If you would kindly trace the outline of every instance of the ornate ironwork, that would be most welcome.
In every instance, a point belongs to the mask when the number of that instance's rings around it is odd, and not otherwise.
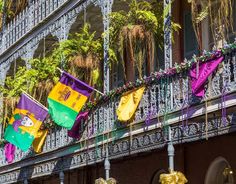
[[[74,154],[68,155],[64,157],[59,157],[55,159],[33,165],[29,165],[13,171],[8,172],[1,167],[0,176],[0,183],[12,183],[18,181],[22,181],[26,178],[33,178],[46,175],[49,175],[53,173],[59,173],[63,170],[67,170],[85,166],[86,165],[96,163],[103,161],[104,152],[103,145],[102,145],[88,149],[81,150]],[[223,123],[221,117],[215,117],[208,120],[208,133],[206,134],[205,128],[206,124],[204,119],[200,122],[191,122],[187,128],[183,129],[178,125],[175,124],[171,125],[172,134],[173,138],[173,143],[176,144],[195,141],[197,140],[204,139],[216,136],[225,134],[236,131],[235,114],[231,114],[227,116],[227,122],[226,127]],[[166,137],[167,135],[165,134],[163,129],[155,129],[150,131],[146,131],[141,134],[133,135],[132,144],[131,144],[129,135],[123,138],[114,142],[109,142],[109,151],[110,159],[115,159],[119,157],[127,156],[167,146]]]
[[[115,99],[103,104],[92,112],[87,121],[88,128],[84,132],[81,139],[91,141],[92,148],[88,150],[82,150],[77,146],[78,142],[67,136],[67,130],[62,128],[56,128],[48,134],[41,158],[33,157],[33,159],[38,159],[38,164],[34,165],[29,158],[36,155],[30,150],[24,153],[17,149],[13,166],[8,166],[3,157],[0,157],[0,183],[9,183],[31,177],[36,177],[59,172],[62,170],[71,169],[90,164],[104,160],[104,150],[102,145],[96,145],[96,136],[101,133],[110,131],[115,127],[117,118],[115,112],[120,99]],[[68,35],[69,30],[79,13],[90,4],[93,3],[101,8],[105,33],[104,42],[104,91],[109,92],[109,69],[108,65],[109,61],[108,51],[109,47],[109,18],[108,16],[111,11],[113,0],[102,1],[104,0],[70,1],[56,0],[56,5],[49,4],[47,7],[46,1],[42,0],[44,3],[39,6],[34,4],[30,4],[31,10],[22,14],[18,19],[17,29],[23,30],[15,37],[16,28],[16,24],[10,23],[3,37],[2,52],[6,53],[0,56],[0,81],[3,85],[5,79],[6,73],[10,67],[11,62],[20,57],[27,60],[31,59],[40,41],[50,34],[54,35],[60,40],[65,39]],[[160,129],[150,130],[149,126],[145,127],[142,132],[140,128],[148,117],[151,116],[149,123],[158,126],[163,123],[163,118],[156,118],[175,113],[184,119],[191,118],[191,112],[186,112],[189,105],[194,105],[195,102],[191,95],[189,80],[186,72],[178,76],[171,77],[165,80],[150,86],[145,92],[133,120],[137,122],[134,126],[135,130],[139,130],[141,133],[133,136],[132,145],[130,142],[124,127],[119,127],[120,132],[116,132],[116,139],[115,144],[109,143],[109,157],[112,159],[126,155],[141,152],[166,146],[167,135]],[[214,76],[208,85],[205,99],[209,100],[219,97],[222,93],[223,84],[227,84],[226,89],[226,95],[235,92],[236,88],[236,70],[235,51],[227,56],[219,70]],[[171,124],[173,139],[173,143],[188,142],[205,138],[205,127],[204,122],[200,123],[192,123],[184,129],[175,124]],[[170,14],[171,16],[170,0],[165,0],[165,8],[169,9],[168,13],[165,18],[165,68],[172,66],[171,35],[170,27],[171,25]],[[208,135],[209,137],[227,133],[236,126],[232,122],[233,115],[228,115],[228,125],[224,127],[218,122],[222,121],[217,119],[208,122]],[[58,154],[61,159],[54,159],[55,157],[48,161],[42,159],[49,155],[48,153],[54,151],[59,148],[63,150]],[[56,13],[56,9],[66,1],[70,8],[53,18],[53,13]],[[46,10],[36,15],[40,17],[36,20],[25,17],[34,13],[37,8]],[[63,152],[65,146],[69,146],[74,149],[73,153]],[[3,169],[7,166],[17,170],[8,173]],[[46,18],[50,20],[44,25],[38,24]],[[22,167],[21,171],[14,168],[14,164]],[[0,147],[0,155],[4,155],[3,149]],[[17,40],[23,40],[14,45]]]
[[[164,19],[164,53],[165,68],[170,68],[172,65],[172,47],[171,30],[171,0],[164,0],[164,9],[166,13]]]
[[[173,114],[170,116],[170,113],[176,113],[176,117],[180,117],[174,122],[184,121],[188,119],[192,118],[193,113],[193,109],[186,108],[191,105],[192,107],[196,102],[192,98],[189,83],[187,77],[187,73],[184,73],[180,76],[176,76],[172,78],[173,84],[173,89],[175,89],[173,97],[175,104],[172,108],[165,110],[165,107],[169,104],[165,99],[165,92],[164,88],[163,83],[158,83],[153,85],[148,88],[145,92],[138,108],[137,109],[134,119],[135,122],[145,122],[149,115],[151,116],[150,123],[148,124],[152,124],[152,119],[158,116],[162,116],[166,115],[168,117],[173,117]],[[116,98],[102,105],[93,111],[93,113],[89,117],[87,121],[88,128],[84,132],[82,138],[86,139],[94,137],[103,132],[107,132],[111,130],[117,126],[116,119],[117,121],[117,117],[115,113],[119,100],[120,99]],[[57,128],[51,132],[47,137],[45,145],[43,149],[43,153],[50,152],[64,146],[73,145],[75,141],[67,136],[67,130],[62,128]],[[207,100],[216,99],[216,103],[220,103],[221,100],[216,98],[221,94],[223,85],[222,81],[223,77],[222,73],[225,68],[224,67],[219,69],[219,70],[208,85],[208,89],[214,87],[214,91],[218,93],[212,92],[211,96],[206,95]],[[231,78],[229,82],[229,87],[227,94],[235,92],[235,86],[236,78],[234,78],[234,72],[236,67],[235,58],[235,53],[231,53],[224,62],[228,62],[232,64],[230,64],[231,70],[229,70]],[[16,153],[15,162],[17,162],[25,158],[29,157],[33,154],[31,151],[24,153],[17,149]],[[2,156],[0,159],[0,166],[3,166],[7,164]],[[226,100],[228,100],[235,97],[227,97]],[[107,118],[106,113],[109,113],[109,119]],[[0,149],[0,153],[3,154],[3,149]],[[166,85],[170,85],[170,82],[165,84]],[[204,108],[203,106],[198,108]],[[158,122],[159,124],[164,122]],[[148,130],[148,127],[144,128]],[[216,76],[217,80],[214,79]],[[161,119],[157,118],[161,121]]]

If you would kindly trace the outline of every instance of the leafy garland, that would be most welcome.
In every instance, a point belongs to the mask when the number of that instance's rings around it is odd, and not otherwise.
[[[137,79],[136,82],[129,82],[121,87],[112,90],[103,96],[100,96],[100,98],[94,100],[89,102],[83,107],[82,111],[88,111],[90,112],[95,109],[100,105],[105,103],[115,98],[120,96],[124,93],[130,90],[132,90],[143,85],[149,86],[153,84],[154,83],[156,83],[161,79],[174,76],[174,75],[182,73],[187,71],[190,70],[193,65],[194,64],[198,62],[205,62],[209,60],[213,59],[222,55],[225,55],[231,52],[236,50],[236,39],[235,42],[231,44],[225,44],[223,48],[218,50],[208,51],[204,51],[202,56],[196,57],[196,55],[193,56],[192,59],[188,60],[183,60],[185,61],[179,64],[175,64],[175,66],[166,70],[161,70],[157,72],[152,73],[149,77],[145,77],[142,79]]]
[[[99,107],[100,105],[120,96],[124,93],[128,91],[132,90],[143,85],[149,86],[153,84],[153,83],[157,83],[159,80],[164,78],[171,77],[177,74],[183,73],[190,70],[193,65],[194,64],[198,62],[207,62],[207,61],[223,55],[226,55],[232,52],[232,51],[236,51],[236,39],[235,42],[230,44],[225,44],[224,47],[218,50],[208,51],[204,51],[202,56],[196,57],[195,55],[189,60],[183,60],[185,61],[179,64],[175,64],[175,67],[167,69],[168,70],[161,70],[157,72],[152,73],[149,77],[144,77],[143,79],[139,79],[134,82],[129,82],[121,87],[112,90],[103,96],[101,96],[93,101],[91,101],[87,102],[85,106],[83,107],[81,112],[87,111],[90,113],[95,109]],[[43,128],[51,129],[55,127],[56,126],[53,122],[52,120],[48,119],[45,123]],[[4,146],[6,142],[4,139],[0,139],[0,147]]]

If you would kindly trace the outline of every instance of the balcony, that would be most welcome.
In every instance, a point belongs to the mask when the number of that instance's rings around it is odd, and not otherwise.
[[[9,183],[21,180],[25,177],[23,170],[27,168],[27,176],[34,177],[50,174],[61,169],[69,169],[99,162],[103,160],[105,153],[104,148],[107,143],[109,146],[109,155],[111,159],[135,153],[162,147],[166,145],[168,141],[164,126],[163,125],[171,125],[174,142],[175,144],[198,140],[232,132],[236,129],[235,119],[235,115],[231,107],[236,106],[236,50],[234,49],[227,53],[224,60],[219,66],[217,71],[206,86],[206,91],[204,99],[200,100],[193,97],[191,93],[191,87],[187,71],[157,80],[150,78],[151,83],[147,87],[136,113],[131,127],[117,122],[116,110],[120,99],[115,97],[100,105],[92,111],[86,123],[87,125],[80,140],[75,140],[67,136],[67,130],[63,128],[57,127],[52,130],[47,137],[42,153],[37,155],[31,150],[25,153],[17,149],[14,162],[10,165],[6,162],[4,157],[0,157],[0,180]],[[225,122],[222,121],[222,110],[227,111]],[[4,155],[4,151],[1,147],[0,154]],[[208,115],[206,123],[206,114]]]
[[[52,19],[56,19],[54,21],[59,17],[65,13],[64,11],[68,12],[79,4],[84,3],[80,8],[82,8],[91,2],[86,0],[85,4],[82,0],[77,1],[59,0],[31,0],[26,8],[15,17],[12,21],[7,24],[3,31],[2,40],[0,47],[0,54],[2,54],[6,51],[8,50],[15,45],[19,45],[19,42],[23,41],[23,38],[27,35],[33,32],[48,21]],[[27,43],[27,41],[23,43],[23,44]]]

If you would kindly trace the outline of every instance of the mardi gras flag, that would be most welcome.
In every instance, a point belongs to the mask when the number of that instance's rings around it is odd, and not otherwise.
[[[46,139],[48,132],[48,130],[46,129],[44,130],[39,130],[33,142],[33,148],[36,153],[40,153],[42,152],[42,148]]]
[[[93,88],[81,81],[75,78],[67,73],[63,72],[63,73],[60,80],[52,90],[49,95],[48,98],[49,109],[49,113],[56,124],[57,124],[68,129],[71,129],[74,123],[79,112],[85,103],[92,92]]]
[[[127,92],[122,95],[120,102],[118,106],[117,112],[118,120],[121,121],[126,121],[130,120],[133,116],[138,106],[144,92],[145,88],[146,87],[143,87],[130,91]]]
[[[88,117],[88,111],[84,111],[86,112],[80,112],[76,119],[76,120],[72,128],[70,128],[72,129],[68,131],[68,136],[74,138],[80,139],[81,136],[84,130],[84,127],[83,120],[86,120]]]
[[[22,93],[19,103],[18,103],[13,116],[10,120],[10,121],[5,131],[4,138],[6,140],[24,151],[28,150],[37,134],[40,127],[43,121],[46,117],[48,113],[46,109],[42,107],[43,106],[39,104],[34,101],[29,97]]]
[[[221,63],[223,61],[223,57],[218,57],[220,58],[215,59],[202,63],[201,62],[198,69],[195,63],[190,71],[191,82],[192,92],[195,96],[199,97],[203,97],[205,93],[204,92],[204,85],[206,82],[208,78],[217,68],[220,62]],[[197,77],[197,73],[198,71],[198,75]]]

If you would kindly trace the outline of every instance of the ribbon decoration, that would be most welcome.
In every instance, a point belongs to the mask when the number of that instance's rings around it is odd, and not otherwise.
[[[183,173],[174,171],[172,171],[168,174],[161,174],[160,176],[160,180],[159,180],[161,184],[184,184],[188,182],[188,181],[184,175]]]
[[[107,181],[102,178],[98,178],[100,179],[95,180],[95,184],[116,184],[117,183],[115,179],[113,178],[109,178]]]

